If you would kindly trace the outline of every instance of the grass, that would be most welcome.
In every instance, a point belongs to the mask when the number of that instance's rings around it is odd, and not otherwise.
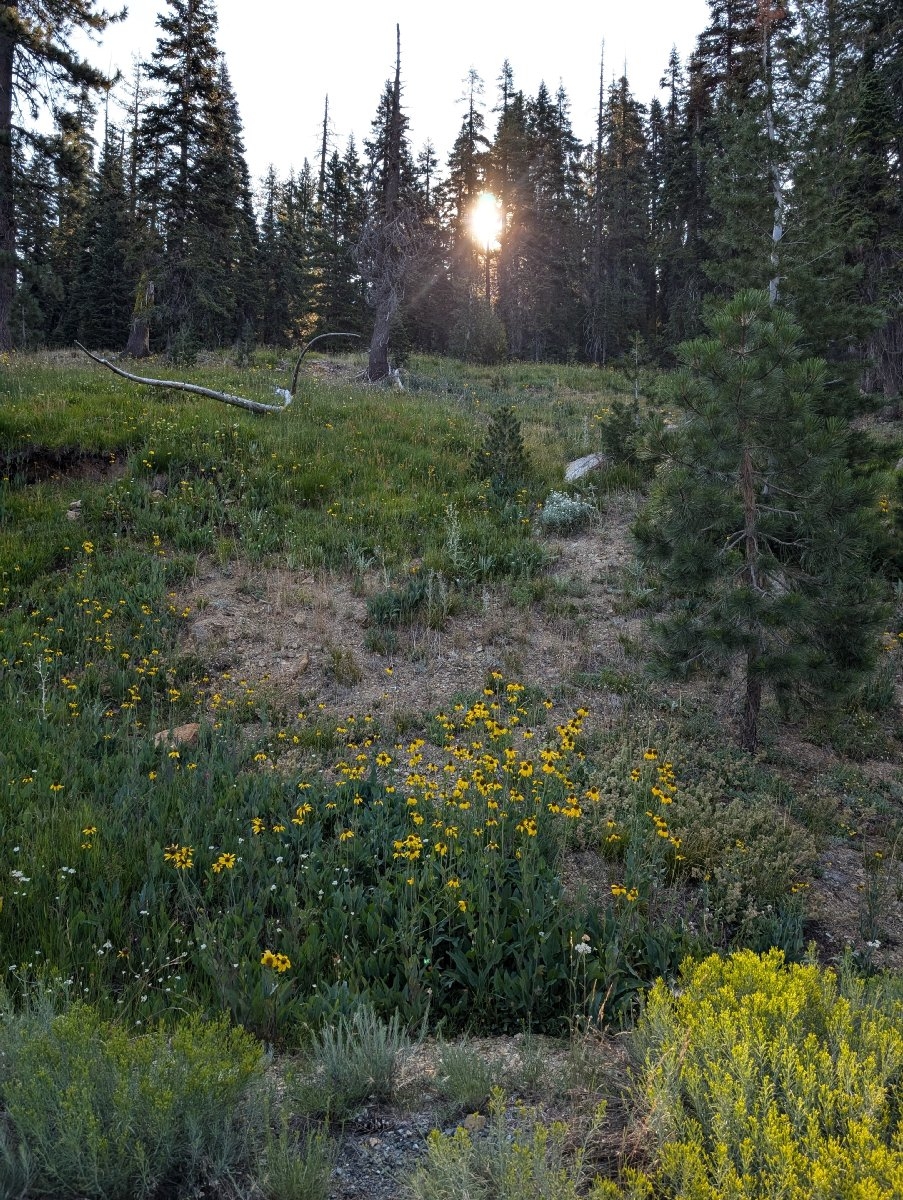
[[[146,392],[64,354],[2,363],[0,371],[0,729],[0,927],[11,1006],[0,1024],[8,1032],[37,993],[64,1015],[78,997],[123,1034],[119,1059],[141,1054],[145,1032],[228,1015],[268,1044],[302,1054],[302,1078],[249,1150],[234,1155],[268,1195],[326,1195],[335,1127],[298,1128],[293,1115],[349,1116],[363,1102],[396,1103],[397,1059],[407,1053],[405,1029],[439,1025],[447,1043],[422,1089],[438,1103],[483,1108],[496,1076],[455,1033],[491,1032],[570,1033],[581,1070],[545,1072],[538,1052],[522,1064],[520,1087],[581,1097],[583,1160],[573,1154],[576,1137],[497,1098],[486,1138],[436,1139],[413,1187],[417,1196],[570,1194],[596,1185],[586,1115],[595,1098],[621,1104],[609,1072],[582,1058],[603,1024],[630,1027],[653,979],[674,980],[684,956],[777,946],[800,959],[809,933],[804,902],[824,848],[843,838],[860,847],[863,873],[855,937],[882,943],[898,886],[900,775],[856,762],[868,747],[899,755],[892,709],[903,656],[903,611],[890,620],[882,678],[831,725],[808,725],[828,765],[809,775],[774,735],[755,763],[729,748],[707,697],[672,697],[647,687],[634,641],[624,662],[588,653],[587,666],[566,663],[551,691],[534,675],[487,674],[484,690],[450,696],[441,713],[401,699],[395,714],[328,712],[314,691],[290,707],[262,681],[213,668],[186,633],[197,616],[182,599],[200,557],[225,569],[252,566],[245,586],[263,603],[253,572],[276,566],[345,581],[368,609],[364,649],[386,655],[387,672],[411,630],[442,630],[498,595],[570,628],[595,584],[553,577],[538,518],[567,460],[600,445],[627,446],[629,379],[579,367],[474,368],[422,357],[411,361],[407,394],[366,390],[340,377],[307,383],[289,411],[262,419],[203,400]],[[494,412],[509,405],[520,423],[529,470],[511,496],[476,478],[470,468]],[[286,380],[274,353],[258,351],[248,372],[213,356],[186,373],[194,380],[263,399]],[[646,470],[627,450],[593,482],[595,498],[642,486]],[[349,689],[363,682],[358,650],[324,637],[330,680]],[[27,1193],[30,1167],[23,1138],[0,1147],[9,1188]],[[196,746],[155,745],[155,733],[194,720],[201,726]],[[621,572],[612,570],[609,588],[631,613]],[[603,720],[595,707],[613,694],[622,704]],[[623,1195],[642,1194],[642,1179],[623,1176]]]

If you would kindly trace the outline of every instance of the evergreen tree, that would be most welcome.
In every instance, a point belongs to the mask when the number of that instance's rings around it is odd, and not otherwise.
[[[515,89],[512,68],[505,60],[499,82],[500,91],[499,118],[490,153],[487,178],[489,189],[500,201],[502,224],[499,252],[496,257],[497,311],[505,328],[509,352],[515,357],[522,357],[527,353],[526,302],[529,286],[528,242],[530,225],[531,192],[529,174],[530,151],[526,101],[522,91]]]
[[[71,43],[71,34],[77,29],[102,32],[115,17],[96,7],[95,0],[0,0],[0,353],[12,347],[11,314],[16,282],[16,227],[14,149],[14,120],[20,103],[27,103],[36,112],[36,97],[57,95],[67,85],[98,89],[108,84],[102,73],[78,56]]]
[[[161,36],[146,68],[150,81],[156,85],[156,95],[145,110],[140,131],[143,207],[152,223],[151,240],[155,261],[149,264],[158,275],[157,300],[164,319],[167,344],[171,350],[176,342],[220,344],[249,334],[256,308],[256,231],[237,104],[215,40],[217,21],[213,0],[167,0],[168,11],[158,17]]]
[[[60,306],[61,289],[55,273],[52,246],[55,223],[54,157],[51,146],[45,138],[35,142],[27,155],[22,152],[21,141],[16,148],[16,211],[17,237],[21,266],[19,284],[15,297],[15,338],[22,347],[46,343],[48,334],[47,314]]]
[[[59,291],[58,301],[44,314],[49,338],[58,343],[70,340],[75,330],[67,326],[67,315],[70,311],[72,292],[76,284],[84,222],[92,187],[94,142],[92,133],[96,111],[87,89],[82,89],[72,105],[55,113],[57,132],[53,145],[56,181],[55,226],[51,244],[53,267]]]
[[[622,76],[610,89],[603,116],[601,157],[596,172],[596,186],[600,188],[599,201],[594,207],[603,222],[596,234],[598,250],[594,266],[599,273],[592,289],[595,299],[595,310],[592,317],[593,348],[598,361],[604,362],[627,352],[637,334],[648,336],[653,287],[653,278],[650,251],[650,175],[642,108],[631,95],[626,77]]]
[[[448,281],[451,301],[449,314],[450,344],[454,353],[466,358],[482,356],[477,343],[491,307],[491,251],[477,244],[471,221],[479,195],[487,190],[486,179],[488,139],[485,134],[485,118],[480,106],[483,84],[476,72],[471,70],[466,80],[467,90],[462,98],[467,108],[448,161],[448,174],[443,190],[448,260]]]
[[[702,297],[707,285],[703,269],[706,252],[703,235],[707,205],[701,138],[708,103],[701,85],[699,65],[695,64],[688,79],[674,48],[660,86],[668,90],[665,105],[655,102],[650,106],[649,127],[650,216],[651,253],[654,265],[655,291],[650,330],[658,352],[667,359],[675,345],[698,332]]]
[[[870,664],[880,617],[870,570],[874,526],[866,510],[867,490],[853,479],[845,463],[846,430],[817,414],[827,374],[822,360],[801,358],[799,329],[764,291],[744,291],[718,310],[710,321],[710,336],[683,344],[668,398],[685,414],[672,438],[662,435],[666,456],[637,529],[641,552],[668,607],[654,628],[658,666],[679,677],[742,663],[745,697],[740,726],[740,743],[753,753],[758,745],[760,708],[764,685],[769,684],[785,704],[796,690],[806,690],[814,700],[841,696]]]
[[[245,345],[252,337],[258,308],[257,231],[237,103],[224,61],[220,59],[218,78],[208,113],[208,129],[196,163],[195,177],[197,193],[191,221],[189,255],[193,299],[190,324],[203,345],[216,345],[240,340]]]
[[[119,348],[127,341],[136,279],[128,261],[134,233],[126,187],[122,150],[114,131],[109,129],[83,221],[78,263],[65,323],[67,332],[90,347]]]
[[[353,139],[349,139],[344,156],[334,151],[326,163],[321,202],[313,235],[311,260],[315,279],[311,308],[316,319],[315,332],[363,332],[366,316],[364,287],[354,259],[367,217],[367,208],[363,168]]]
[[[417,174],[408,139],[408,119],[401,106],[400,28],[396,25],[396,66],[394,80],[387,82],[372,128],[372,137],[365,144],[370,192],[370,213],[359,243],[357,259],[367,284],[367,295],[374,312],[367,373],[370,380],[377,383],[390,373],[389,340],[401,341],[399,318],[407,278],[416,255],[421,234],[422,197],[417,186]]]

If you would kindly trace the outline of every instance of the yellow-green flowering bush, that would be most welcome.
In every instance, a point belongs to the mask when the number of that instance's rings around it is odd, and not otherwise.
[[[681,1200],[758,1200],[770,1196],[791,1200],[890,1200],[903,1195],[903,1004],[873,986],[809,965],[786,965],[778,950],[759,956],[746,950],[725,959],[714,956],[684,968],[678,988],[659,981],[652,989],[636,1035],[642,1060],[642,1091],[647,1108],[646,1125],[656,1147],[655,1181],[663,1196]]]

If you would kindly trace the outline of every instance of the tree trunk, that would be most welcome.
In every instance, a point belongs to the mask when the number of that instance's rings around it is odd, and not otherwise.
[[[0,353],[12,349],[11,322],[16,279],[16,237],[13,187],[14,181],[12,143],[12,101],[14,44],[12,34],[0,20]],[[17,19],[18,0],[4,0],[0,8],[12,11],[2,14]]]
[[[740,472],[740,488],[744,512],[744,582],[754,591],[761,591],[758,558],[758,515],[755,474],[750,448],[746,446],[743,451]],[[746,694],[740,734],[741,745],[751,753],[755,753],[758,745],[758,720],[762,694],[762,678],[756,671],[761,647],[757,636],[755,643],[748,648],[746,659]]]
[[[154,283],[143,276],[139,282],[126,351],[127,355],[134,358],[142,358],[150,355],[149,339],[151,314],[154,302]]]
[[[746,692],[739,739],[741,746],[751,754],[755,754],[758,747],[758,722],[762,696],[762,678],[756,671],[758,656],[758,648],[751,648],[747,651],[746,670]]]
[[[373,383],[387,378],[390,373],[390,365],[388,355],[391,319],[391,315],[386,304],[379,304],[377,310],[369,351],[367,377]]]

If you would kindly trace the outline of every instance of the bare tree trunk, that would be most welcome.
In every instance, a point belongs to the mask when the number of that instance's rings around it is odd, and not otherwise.
[[[17,20],[18,0],[5,0],[0,5],[0,353],[12,349],[11,323],[16,277],[16,237],[13,187],[14,183],[12,141],[12,98],[14,45],[12,33],[6,26],[3,18]]]
[[[154,283],[143,275],[138,286],[131,327],[126,350],[127,355],[134,358],[147,357],[150,353],[149,341],[150,329],[150,320],[154,302]]]

